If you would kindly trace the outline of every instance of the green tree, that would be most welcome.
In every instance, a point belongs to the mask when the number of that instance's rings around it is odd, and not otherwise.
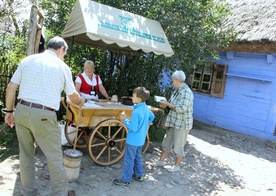
[[[26,56],[27,36],[27,31],[28,21],[23,19],[18,18],[19,14],[23,12],[22,7],[23,1],[6,0],[1,2],[0,7],[0,77],[0,104],[1,108],[4,107],[5,97],[5,90],[8,83],[12,75],[16,69],[21,59]],[[16,139],[16,134],[13,128],[6,127],[2,124],[4,115],[2,113],[0,117],[0,125],[2,129],[0,141],[0,159],[4,159],[13,154],[18,154],[18,150],[17,146],[18,142]]]
[[[162,71],[166,70],[170,71],[182,69],[188,76],[196,65],[211,58],[218,58],[218,50],[223,50],[235,39],[235,35],[231,29],[222,29],[222,23],[226,20],[230,13],[227,6],[223,1],[203,0],[115,0],[98,0],[97,2],[101,3],[134,13],[160,22],[175,53],[172,57],[167,58],[163,56],[158,56],[151,54],[131,55],[94,48],[91,46],[72,46],[72,51],[66,58],[66,63],[70,62],[70,65],[74,74],[82,70],[84,59],[90,59],[96,62],[96,70],[102,77],[105,86],[111,95],[116,93],[120,97],[124,95],[128,95],[130,90],[134,87],[139,86],[146,86],[151,92],[151,94],[164,94],[169,93],[168,89],[159,89],[159,83],[163,79]],[[39,1],[39,7],[45,11],[45,27],[53,34],[60,35],[65,25],[75,1],[75,0],[60,1],[58,0],[43,0]],[[157,104],[149,99],[151,105]]]
[[[98,0],[98,2],[131,12],[160,22],[171,45],[175,54],[168,58],[151,54],[130,55],[101,49],[88,46],[69,45],[69,50],[65,60],[69,64],[74,75],[82,70],[85,59],[92,59],[96,64],[96,72],[100,74],[105,86],[108,90],[110,95],[114,94],[118,94],[119,96],[128,95],[130,90],[134,87],[139,86],[146,86],[151,92],[151,94],[159,94],[163,93],[159,87],[159,81],[162,80],[162,71],[180,69],[186,72],[187,76],[191,72],[195,65],[210,58],[218,58],[218,50],[223,50],[234,40],[235,36],[231,29],[222,29],[223,22],[228,17],[230,13],[227,6],[224,1],[202,0],[121,0],[114,1],[112,0]],[[0,62],[2,66],[16,67],[18,63],[25,55],[27,39],[27,21],[19,22],[15,17],[23,0],[6,0],[7,5],[0,8],[0,24],[6,23],[14,27],[13,33],[7,34],[3,34],[0,51],[1,55]],[[46,37],[46,41],[54,35],[61,35],[76,0],[68,0],[64,1],[56,0],[30,0],[31,3],[37,4],[39,8],[45,16],[44,24]],[[150,98],[149,103],[153,105],[155,104]],[[7,55],[6,51],[11,51]],[[165,88],[164,96],[167,92]]]
[[[28,21],[23,19],[18,18],[19,14],[22,13],[21,6],[22,8],[22,0],[15,1],[11,0],[6,0],[8,1],[3,1],[0,7],[0,24],[1,28],[0,33],[0,75],[1,75],[0,82],[0,105],[4,105],[5,99],[5,89],[9,81],[11,76],[17,67],[20,60],[26,56],[27,31]]]
[[[164,68],[170,70],[181,69],[188,73],[200,62],[210,58],[218,58],[218,49],[225,49],[230,42],[234,40],[235,36],[231,29],[222,29],[222,23],[229,15],[226,4],[221,0],[216,3],[212,0],[138,0],[126,0],[122,1],[104,0],[98,0],[97,2],[105,4],[137,14],[159,21],[162,25],[175,54],[169,58],[149,54],[137,56],[129,55],[125,55],[118,52],[103,51],[100,49],[73,46],[75,51],[76,48],[78,52],[73,54],[70,61],[74,70],[76,65],[80,65],[81,59],[92,59],[96,60],[98,65],[97,71],[107,78],[105,85],[113,92],[126,93],[132,87],[138,85],[143,85],[153,89],[149,90],[158,91],[158,88],[153,88],[155,83],[157,87],[158,80],[161,76],[160,74]],[[46,28],[55,34],[60,35],[70,14],[71,9],[75,2],[74,0],[60,1],[56,0],[52,1],[48,0],[38,1],[40,6],[43,10],[47,10],[45,24]],[[80,70],[77,66],[75,70]]]

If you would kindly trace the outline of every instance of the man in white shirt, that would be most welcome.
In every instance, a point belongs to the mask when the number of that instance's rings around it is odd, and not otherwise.
[[[65,55],[68,47],[66,42],[60,37],[54,37],[48,41],[47,50],[42,53],[28,56],[21,61],[11,80],[6,89],[6,109],[5,122],[12,127],[15,124],[16,131],[19,142],[20,162],[21,192],[23,196],[39,195],[35,182],[35,162],[34,157],[35,147],[34,143],[36,142],[46,157],[50,175],[50,184],[52,189],[51,196],[61,196],[74,195],[74,191],[67,191],[68,182],[63,162],[63,155],[61,145],[61,135],[55,111],[59,110],[61,92],[65,91],[71,101],[76,104],[82,106],[85,101],[78,93],[75,89],[70,68],[62,61]],[[18,103],[14,112],[16,91],[19,86]]]

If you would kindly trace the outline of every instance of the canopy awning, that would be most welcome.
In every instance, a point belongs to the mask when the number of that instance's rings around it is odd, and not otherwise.
[[[61,36],[67,41],[72,41],[74,36],[74,43],[81,45],[87,45],[104,49],[109,49],[115,51],[130,52],[130,53],[143,51],[145,53],[153,52],[157,55],[164,55],[167,57],[174,55],[173,51],[159,22],[134,14],[108,6],[89,0],[77,0],[73,8],[72,12]]]

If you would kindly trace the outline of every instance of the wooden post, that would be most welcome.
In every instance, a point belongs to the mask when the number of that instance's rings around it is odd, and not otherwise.
[[[39,11],[37,6],[35,5],[34,5],[31,7],[31,11],[29,21],[29,32],[28,37],[27,52],[27,56],[37,53],[38,53],[39,44],[42,33],[42,29],[44,18],[44,17],[40,11]],[[39,14],[39,20],[38,17],[37,17]]]

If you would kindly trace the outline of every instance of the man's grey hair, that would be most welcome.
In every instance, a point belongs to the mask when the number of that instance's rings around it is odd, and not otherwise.
[[[186,76],[184,72],[182,71],[176,71],[172,74],[172,78],[181,82],[185,82],[186,78]]]
[[[66,49],[67,51],[68,46],[64,39],[58,36],[54,36],[56,37],[51,38],[48,43],[47,46],[48,49],[51,48],[55,50],[57,50],[61,48],[63,46],[65,51]]]

